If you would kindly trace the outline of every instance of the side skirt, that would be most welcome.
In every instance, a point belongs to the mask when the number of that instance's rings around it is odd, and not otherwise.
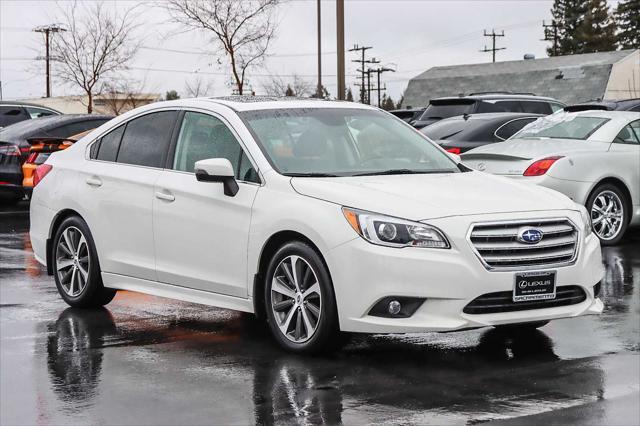
[[[229,296],[168,284],[146,280],[115,274],[102,272],[103,285],[108,288],[133,291],[155,296],[195,303],[227,309],[251,313],[254,311],[252,300]]]

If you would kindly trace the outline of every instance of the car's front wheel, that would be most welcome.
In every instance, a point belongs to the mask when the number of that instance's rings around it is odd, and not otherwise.
[[[79,217],[73,216],[64,220],[55,233],[52,257],[55,283],[60,294],[67,304],[74,307],[98,307],[108,304],[115,296],[116,290],[105,288],[102,282],[98,258],[92,236],[86,223]]]
[[[322,259],[313,248],[303,242],[290,242],[281,247],[271,259],[265,277],[265,309],[270,329],[278,343],[288,350],[301,353],[315,353],[331,348],[338,332],[338,324],[334,293],[329,272]]]
[[[601,241],[602,245],[615,245],[623,238],[628,225],[630,212],[626,202],[625,196],[617,186],[610,184],[604,184],[597,187],[588,199],[586,207],[590,214],[593,232],[598,236]]]

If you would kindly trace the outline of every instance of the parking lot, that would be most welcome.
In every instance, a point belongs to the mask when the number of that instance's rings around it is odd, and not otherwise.
[[[606,274],[602,292],[606,307],[602,315],[555,321],[535,332],[513,335],[491,329],[442,334],[416,334],[392,336],[355,336],[343,350],[327,357],[304,357],[287,354],[273,344],[264,326],[249,315],[121,291],[107,309],[93,311],[68,308],[58,295],[53,281],[32,256],[28,234],[28,205],[0,209],[1,393],[0,406],[1,424],[173,424],[366,423],[410,423],[433,424],[493,422],[499,424],[637,424],[640,420],[638,402],[640,383],[640,232],[634,232],[624,245],[603,250]]]

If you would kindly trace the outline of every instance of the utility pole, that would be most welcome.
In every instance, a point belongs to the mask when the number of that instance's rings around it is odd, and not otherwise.
[[[354,52],[361,51],[361,59],[353,60],[351,61],[354,62],[360,63],[360,67],[357,71],[361,73],[361,88],[360,99],[363,104],[366,102],[365,89],[365,74],[367,74],[367,70],[365,68],[365,64],[375,64],[381,62],[374,58],[367,60],[365,57],[365,52],[373,47],[369,46],[363,46],[361,47],[356,44],[353,48],[349,49],[350,52]]]
[[[381,84],[380,79],[381,74],[385,72],[395,72],[395,70],[390,68],[384,67],[380,68],[379,68],[371,70],[371,71],[376,73],[377,75],[377,89],[378,107],[381,107],[381,90],[386,90],[386,86],[385,88],[381,88]]]
[[[501,50],[505,50],[506,48],[505,47],[497,48],[496,47],[496,38],[499,37],[504,37],[505,35],[503,30],[500,34],[495,33],[495,29],[494,31],[493,29],[491,33],[489,33],[485,30],[483,35],[486,37],[491,37],[492,39],[492,47],[491,49],[487,49],[486,44],[484,49],[479,52],[492,52],[492,62],[496,63],[496,51]]]
[[[543,23],[544,37],[543,41],[552,41],[553,43],[552,49],[553,53],[553,56],[558,56],[559,40],[558,28],[558,24],[554,21],[550,24],[546,24],[544,20]]]
[[[337,89],[338,93],[337,100],[344,100],[346,92],[345,81],[345,62],[344,39],[344,0],[336,0],[336,7],[337,47]]]
[[[56,24],[52,24],[50,25],[42,26],[34,28],[33,31],[45,34],[45,45],[46,81],[46,96],[48,99],[51,95],[51,91],[50,64],[50,34],[67,30]]]
[[[317,82],[317,98],[323,98],[322,81],[322,71],[321,48],[321,0],[317,0],[317,56],[317,71],[318,75]]]

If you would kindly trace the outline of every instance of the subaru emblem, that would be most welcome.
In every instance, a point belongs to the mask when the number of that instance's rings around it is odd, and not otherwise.
[[[532,228],[523,228],[518,231],[517,237],[517,241],[527,244],[536,244],[541,241],[543,237],[543,233],[540,229]]]

